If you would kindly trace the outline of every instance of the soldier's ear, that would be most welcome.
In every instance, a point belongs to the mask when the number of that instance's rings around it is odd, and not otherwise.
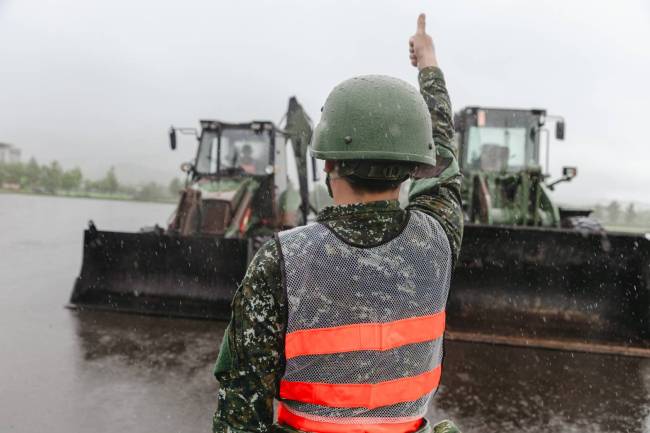
[[[331,160],[327,160],[326,162],[325,160],[325,165],[324,170],[326,173],[330,173],[334,171],[336,167],[336,162]]]

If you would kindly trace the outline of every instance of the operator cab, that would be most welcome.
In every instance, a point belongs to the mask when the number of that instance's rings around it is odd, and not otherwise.
[[[267,176],[273,173],[273,159],[275,143],[275,126],[270,122],[255,122],[240,124],[231,124],[214,121],[202,120],[201,125],[201,133],[194,168],[196,175],[203,177],[229,177],[241,175]]]
[[[551,199],[549,192],[557,183],[572,180],[576,174],[576,167],[565,167],[562,178],[550,183],[546,181],[549,177],[549,150],[550,132],[544,127],[547,120],[555,122],[555,139],[564,140],[565,127],[563,119],[558,116],[548,116],[545,109],[513,109],[470,106],[461,110],[455,115],[456,139],[459,151],[459,162],[464,175],[462,183],[463,206],[467,221],[488,224],[543,226],[559,227],[563,220],[563,212]],[[540,145],[544,137],[545,174],[540,159]]]
[[[540,152],[539,145],[540,130],[544,123],[546,110],[522,110],[475,107],[467,107],[456,115],[455,121],[456,125],[457,137],[460,143],[460,160],[462,171],[503,172],[517,172],[531,168],[540,168],[539,156]]]

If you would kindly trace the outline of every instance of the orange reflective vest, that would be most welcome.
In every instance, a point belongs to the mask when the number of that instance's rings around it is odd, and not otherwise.
[[[420,427],[428,405],[440,381],[445,310],[452,268],[450,247],[445,233],[437,221],[424,213],[411,210],[408,221],[400,235],[385,243],[371,248],[364,248],[347,244],[322,224],[314,224],[279,233],[278,238],[282,257],[284,282],[288,301],[288,322],[285,343],[286,371],[280,383],[278,422],[305,431],[326,432],[414,432]]]

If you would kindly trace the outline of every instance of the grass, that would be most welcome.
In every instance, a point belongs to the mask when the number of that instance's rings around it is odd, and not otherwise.
[[[55,193],[38,192],[22,190],[4,189],[0,188],[0,193],[18,194],[44,196],[93,199],[104,200],[127,201],[161,203],[176,203],[176,199],[171,198],[165,199],[139,199],[127,194],[121,193],[85,192],[87,191],[59,191]]]
[[[650,233],[650,227],[633,226],[619,225],[603,225],[607,231],[617,232],[634,233]]]

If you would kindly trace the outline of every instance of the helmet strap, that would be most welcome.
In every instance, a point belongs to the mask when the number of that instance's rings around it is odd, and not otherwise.
[[[342,177],[338,174],[336,166],[331,170],[326,172],[326,176],[325,181],[329,196],[333,199],[333,192],[331,186],[331,180],[334,179],[338,179]]]
[[[331,183],[330,172],[326,173],[325,183],[327,188],[328,193],[331,199],[332,197],[333,199],[333,194],[331,186]]]

